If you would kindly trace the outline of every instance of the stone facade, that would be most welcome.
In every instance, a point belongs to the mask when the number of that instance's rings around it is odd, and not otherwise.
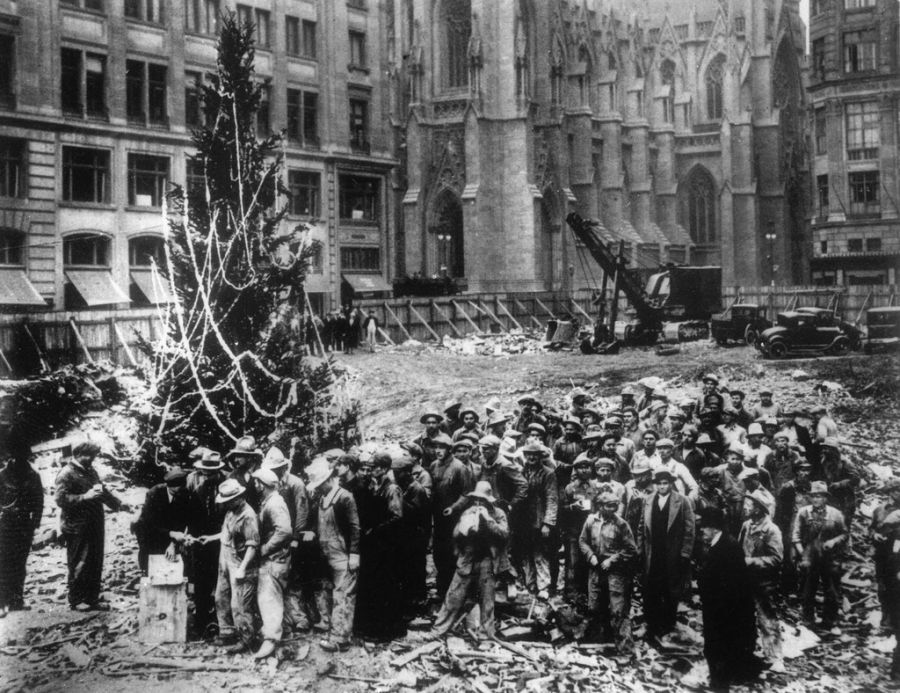
[[[812,281],[822,284],[897,284],[900,261],[900,165],[898,161],[898,125],[900,121],[900,60],[898,40],[900,5],[896,0],[812,0],[810,11],[809,125],[811,136],[811,191]]]
[[[108,291],[110,281],[137,305],[148,301],[135,287],[134,275],[147,270],[141,259],[162,237],[161,191],[170,182],[188,181],[193,80],[215,69],[216,11],[236,10],[259,26],[255,67],[258,77],[268,83],[268,124],[260,125],[260,134],[285,129],[285,183],[294,187],[289,222],[310,222],[312,236],[324,244],[321,256],[306,283],[315,306],[326,308],[338,304],[343,276],[354,274],[382,284],[389,279],[394,241],[395,139],[387,118],[389,103],[386,54],[386,17],[379,3],[294,0],[79,0],[0,1],[0,269],[4,278],[25,275],[40,295],[55,309],[85,307],[71,281],[72,271],[86,273],[96,292]],[[160,166],[147,175],[139,167],[148,165]]]
[[[392,113],[402,152],[398,196],[400,211],[398,271],[464,277],[470,291],[567,289],[591,284],[599,269],[579,251],[563,219],[570,210],[601,220],[609,241],[622,241],[634,267],[650,268],[667,261],[722,265],[725,283],[800,282],[808,273],[805,92],[805,32],[796,0],[700,0],[691,3],[642,0],[395,0],[384,5],[392,16],[389,61],[395,68]]]

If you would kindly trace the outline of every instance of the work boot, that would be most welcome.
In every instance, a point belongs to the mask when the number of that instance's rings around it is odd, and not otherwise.
[[[244,652],[249,649],[247,645],[243,641],[239,641],[225,648],[225,654],[239,654]]]
[[[324,640],[320,642],[320,646],[324,651],[333,653],[336,652],[345,652],[349,647],[349,642],[347,641]]]
[[[276,646],[275,642],[273,640],[265,639],[259,649],[253,656],[254,659],[258,660],[266,658],[275,652]]]

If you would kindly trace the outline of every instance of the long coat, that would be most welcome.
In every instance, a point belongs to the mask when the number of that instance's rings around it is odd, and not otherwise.
[[[684,577],[682,566],[690,560],[694,546],[695,520],[692,504],[688,498],[672,490],[669,501],[666,546],[666,553],[663,557],[670,590],[678,594],[682,589]],[[644,557],[645,573],[649,575],[651,564],[661,558],[653,555],[652,518],[652,510],[658,499],[658,493],[653,493],[646,501],[644,507],[644,518],[638,553]]]
[[[139,545],[138,560],[141,571],[147,571],[148,555],[164,553],[171,541],[169,531],[185,532],[190,522],[190,499],[186,490],[182,490],[170,500],[165,483],[154,485],[148,492],[139,517],[132,525],[132,530],[136,537]]]

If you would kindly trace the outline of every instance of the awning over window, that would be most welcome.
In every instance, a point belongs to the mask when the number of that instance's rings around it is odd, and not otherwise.
[[[350,285],[357,294],[389,293],[392,292],[392,288],[383,278],[381,274],[342,274],[343,279]]]
[[[154,304],[171,303],[173,299],[169,291],[168,280],[157,273],[155,278],[151,269],[145,269],[137,270],[133,269],[130,274],[132,280],[150,303]]]
[[[107,270],[67,270],[65,275],[75,288],[89,307],[123,303],[130,303],[130,297],[113,281],[111,272]]]
[[[17,306],[36,306],[47,307],[47,303],[32,284],[23,270],[19,269],[0,269],[0,305]]]

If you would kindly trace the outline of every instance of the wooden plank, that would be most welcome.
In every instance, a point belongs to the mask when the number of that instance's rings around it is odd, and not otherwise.
[[[73,316],[69,321],[70,326],[73,331],[86,359],[87,363],[94,364],[94,360],[79,330],[74,318]]]
[[[138,639],[144,643],[187,642],[187,603],[186,580],[177,585],[153,585],[150,578],[143,578],[140,582],[138,612]]]
[[[399,318],[394,311],[393,311],[386,301],[382,304],[389,315],[390,315],[400,328],[401,332],[405,335],[407,340],[412,340],[412,337],[407,329]]]
[[[377,327],[378,332],[386,342],[392,346],[396,346],[394,342],[383,328]]]
[[[50,372],[50,367],[48,362],[46,359],[43,351],[33,335],[28,325],[28,323],[23,321],[22,326],[37,354],[40,360],[42,373]]]
[[[138,365],[133,353],[118,324],[115,320],[115,318],[110,318],[114,332],[122,346],[128,360],[133,367],[137,367]]]
[[[480,308],[474,303],[471,301],[467,301],[477,310],[479,310],[485,314],[498,325],[503,332],[509,332],[504,325],[494,313],[488,309],[486,305],[482,301],[482,307]]]
[[[11,377],[14,377],[15,374],[3,350],[0,346],[0,361],[6,369]]]
[[[395,658],[391,661],[391,665],[397,668],[401,668],[406,666],[420,657],[434,652],[443,646],[443,642],[439,640],[434,640],[423,645],[409,652]]]
[[[553,319],[557,319],[556,316],[539,298],[535,297],[534,299],[538,306],[539,306]]]
[[[543,330],[545,326],[534,316],[533,311],[529,311],[526,306],[521,303],[518,299],[514,298],[512,299],[516,305],[524,314],[528,315],[532,322],[534,322],[538,329]]]
[[[502,309],[510,319],[513,323],[519,330],[524,331],[523,327],[516,319],[513,315],[507,308],[498,296],[496,302],[498,307]]]
[[[463,316],[474,329],[476,333],[481,332],[481,328],[474,322],[458,303],[457,301],[451,299],[451,302],[456,308]]]
[[[433,301],[431,303],[432,309],[446,321],[456,336],[462,338],[464,335],[460,331],[455,325],[453,321],[445,314],[442,308]]]
[[[431,326],[428,322],[414,306],[410,302],[408,305],[410,311],[426,328],[437,341],[440,344],[442,340],[440,336]]]
[[[571,304],[583,315],[590,321],[593,322],[593,318],[585,311],[581,307],[574,299],[570,299]]]

